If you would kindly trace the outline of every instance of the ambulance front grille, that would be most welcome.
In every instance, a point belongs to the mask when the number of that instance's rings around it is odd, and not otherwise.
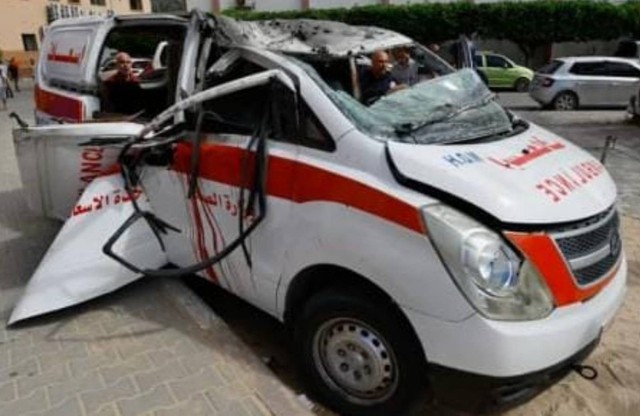
[[[585,286],[595,283],[605,276],[615,267],[622,252],[619,231],[619,216],[616,210],[612,209],[594,223],[589,223],[580,228],[554,234],[555,240],[570,267],[578,286]]]
[[[615,265],[619,257],[619,253],[618,256],[610,255],[607,256],[601,260],[591,265],[574,271],[574,275],[578,283],[583,286],[595,282],[608,273]]]

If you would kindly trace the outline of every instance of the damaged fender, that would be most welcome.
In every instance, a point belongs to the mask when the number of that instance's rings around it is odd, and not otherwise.
[[[133,213],[132,198],[135,198],[142,209],[150,210],[149,205],[144,194],[140,190],[127,195],[121,175],[118,173],[97,178],[89,185],[75,206],[69,218],[58,234],[26,286],[25,292],[15,307],[9,320],[9,324],[81,303],[116,290],[142,277],[104,255],[102,249],[106,241],[112,236],[114,227],[126,221]],[[113,249],[131,260],[150,268],[159,268],[167,263],[167,258],[147,224],[143,220],[126,231]]]

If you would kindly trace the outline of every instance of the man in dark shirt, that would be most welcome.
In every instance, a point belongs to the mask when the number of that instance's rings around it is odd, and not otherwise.
[[[14,82],[15,90],[16,92],[20,92],[19,83],[19,75],[20,77],[19,70],[19,66],[17,61],[15,57],[11,57],[8,68],[9,74],[9,79],[10,79]]]
[[[368,105],[372,104],[384,95],[402,88],[406,86],[396,83],[390,72],[390,64],[389,55],[383,51],[378,51],[373,54],[371,59],[372,63],[370,68],[363,71],[359,74],[360,87],[361,93],[361,100],[363,104]]]
[[[116,68],[117,72],[103,83],[103,90],[104,88],[102,111],[107,113],[132,114],[141,111],[143,108],[141,101],[141,91],[138,78],[132,73],[132,60],[128,53],[120,52],[116,56]]]

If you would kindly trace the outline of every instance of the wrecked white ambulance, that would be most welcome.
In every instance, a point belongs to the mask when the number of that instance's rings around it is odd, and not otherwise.
[[[314,395],[342,414],[397,415],[406,410],[427,381],[438,397],[477,409],[523,401],[579,363],[595,346],[624,299],[627,269],[620,238],[615,185],[604,167],[584,150],[502,108],[472,69],[457,71],[402,35],[383,30],[312,21],[237,22],[224,18],[194,14],[190,19],[160,17],[73,21],[58,25],[63,30],[94,25],[99,34],[83,49],[92,75],[79,78],[84,89],[55,81],[45,63],[38,70],[39,91],[83,100],[81,114],[92,122],[16,129],[15,145],[30,206],[43,215],[67,220],[10,316],[12,323],[82,302],[116,289],[142,276],[159,277],[198,273],[276,317],[290,327],[299,362]],[[165,88],[167,109],[144,108],[153,119],[145,124],[138,118],[99,123],[99,57],[105,41],[137,26],[143,30],[175,25],[176,38],[149,41],[147,54],[162,40],[180,50],[181,63],[171,62],[151,81]],[[373,50],[409,47],[419,67],[420,82],[366,105],[361,104],[359,78]],[[40,118],[50,117],[52,111],[38,107]],[[55,38],[55,24],[47,37]]]

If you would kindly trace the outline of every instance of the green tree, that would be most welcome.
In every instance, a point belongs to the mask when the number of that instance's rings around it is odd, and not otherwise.
[[[632,0],[619,6],[606,1],[574,0],[539,0],[529,2],[509,1],[476,4],[469,2],[435,3],[389,6],[380,5],[340,9],[276,12],[264,12],[230,11],[229,15],[242,19],[305,18],[335,20],[351,24],[379,26],[405,34],[421,42],[440,42],[457,38],[461,34],[476,34],[484,38],[490,38],[510,40],[517,44],[529,61],[537,48],[546,47],[555,42],[601,40],[610,40],[625,36],[640,37],[640,0]]]

